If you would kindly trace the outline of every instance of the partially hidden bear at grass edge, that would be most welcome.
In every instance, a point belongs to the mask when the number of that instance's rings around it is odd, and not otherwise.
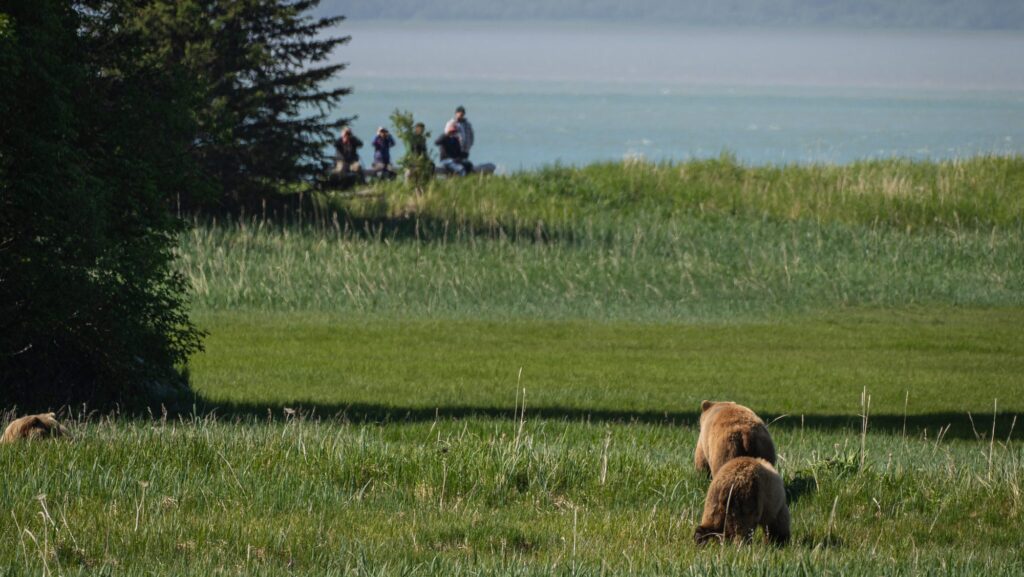
[[[762,458],[738,457],[725,464],[714,478],[708,490],[702,520],[694,535],[695,542],[701,546],[712,540],[749,542],[758,526],[763,527],[769,542],[783,546],[790,540],[790,517],[786,501],[783,481],[772,465]]]
[[[698,470],[708,471],[713,478],[720,468],[734,458],[743,456],[763,458],[773,465],[777,462],[775,448],[767,428],[762,420],[750,409],[732,402],[713,402],[705,400],[701,404],[700,431],[695,452],[695,465]]]
[[[11,443],[23,439],[33,439],[51,437],[63,437],[68,436],[68,432],[56,419],[54,413],[47,413],[22,417],[11,422],[0,439],[0,443]]]

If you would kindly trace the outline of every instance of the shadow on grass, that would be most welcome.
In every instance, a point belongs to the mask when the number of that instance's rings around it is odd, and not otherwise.
[[[493,218],[463,216],[456,218],[445,215],[433,215],[428,212],[392,214],[396,207],[388,207],[388,191],[359,185],[352,188],[333,191],[341,201],[359,200],[365,205],[355,212],[369,212],[359,216],[343,206],[325,207],[317,206],[309,196],[285,195],[262,206],[250,207],[247,213],[232,211],[216,213],[193,212],[190,219],[194,225],[213,226],[218,222],[227,227],[242,224],[300,232],[304,230],[334,232],[346,238],[395,242],[413,242],[432,243],[455,242],[471,237],[512,242],[537,243],[613,242],[617,235],[617,227],[599,228],[575,226],[570,223],[557,224],[547,223],[535,217],[520,217],[513,213]]]
[[[517,413],[509,407],[406,407],[360,403],[344,404],[298,402],[285,404],[214,402],[201,398],[177,414],[217,414],[220,418],[274,420],[296,415],[317,419],[331,419],[359,423],[407,423],[470,418],[517,419]],[[991,420],[976,432],[966,413],[941,412],[915,415],[874,415],[870,417],[868,434],[881,433],[896,435],[933,440],[940,431],[943,439],[985,440],[991,432]],[[552,407],[526,407],[526,418],[591,423],[643,424],[697,427],[699,411],[641,411]],[[808,415],[801,418],[781,418],[774,421],[769,414],[765,419],[773,430],[844,430],[860,434],[861,421],[858,415]],[[999,415],[996,431],[997,440],[1007,440],[1017,414]],[[1014,427],[1012,433],[1014,439],[1022,438],[1021,432]]]
[[[799,540],[794,540],[795,544],[801,547],[814,550],[823,550],[840,548],[844,546],[843,540],[837,536],[828,534],[823,536],[809,535],[802,536]]]
[[[791,506],[799,501],[803,496],[812,494],[818,490],[817,482],[813,476],[805,473],[801,473],[790,479],[785,483],[786,498],[787,504]]]

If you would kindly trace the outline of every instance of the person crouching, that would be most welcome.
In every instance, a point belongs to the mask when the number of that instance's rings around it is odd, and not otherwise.
[[[463,176],[472,171],[472,165],[468,162],[467,157],[461,146],[458,136],[458,128],[455,122],[449,121],[445,127],[445,133],[434,142],[440,148],[440,163],[447,172],[460,176]]]
[[[342,131],[341,136],[335,143],[337,153],[335,167],[333,171],[333,176],[354,177],[359,181],[363,181],[363,175],[358,152],[358,149],[363,146],[363,142],[353,134],[351,128],[345,127]]]

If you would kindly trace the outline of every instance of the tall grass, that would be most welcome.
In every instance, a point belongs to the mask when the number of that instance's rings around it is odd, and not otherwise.
[[[199,309],[306,310],[412,316],[674,319],[717,318],[792,312],[825,307],[872,306],[894,307],[921,304],[1017,306],[1024,301],[1024,158],[987,157],[938,163],[891,160],[840,166],[743,167],[726,155],[719,159],[660,165],[641,163],[600,164],[579,169],[558,167],[506,177],[436,180],[422,195],[399,183],[381,184],[368,194],[318,197],[316,211],[275,226],[262,215],[218,224],[198,224],[182,240],[181,267],[193,285]]]
[[[692,540],[708,481],[691,466],[696,430],[657,426],[533,421],[528,408],[521,436],[516,421],[479,419],[398,424],[384,426],[306,421],[300,418],[224,423],[209,419],[126,423],[113,421],[75,423],[76,442],[0,447],[0,468],[5,471],[0,507],[9,517],[0,527],[0,575],[146,574],[207,575],[300,574],[337,575],[575,575],[754,574],[795,575],[830,572],[847,575],[1014,575],[1022,569],[1021,447],[997,441],[990,478],[988,458],[971,443],[868,435],[865,465],[858,467],[858,432],[785,429],[775,433],[781,456],[780,468],[790,492],[794,542],[781,551],[766,546],[694,548]]]
[[[579,235],[622,228],[622,224],[661,222],[679,217],[741,217],[787,221],[800,220],[870,226],[885,225],[904,230],[1020,228],[1024,220],[1024,157],[986,157],[940,162],[885,160],[860,162],[847,165],[802,165],[745,167],[726,154],[718,159],[659,165],[639,162],[597,164],[581,168],[554,167],[504,178],[438,180],[421,196],[398,184],[382,188],[384,196],[348,198],[343,194],[321,197],[321,208],[370,219],[417,217],[426,226],[468,227],[511,234]]]
[[[259,221],[196,227],[183,238],[180,265],[193,287],[196,306],[203,310],[308,310],[424,317],[442,316],[636,319],[660,320],[754,316],[834,307],[871,306],[893,307],[927,304],[986,306],[1024,305],[1024,229],[930,230],[910,233],[889,227],[739,218],[713,219],[686,217],[666,221],[632,221],[603,237],[579,236],[575,242],[518,242],[454,231],[449,239],[430,242],[405,242],[398,238],[363,236],[337,228],[281,228]]]

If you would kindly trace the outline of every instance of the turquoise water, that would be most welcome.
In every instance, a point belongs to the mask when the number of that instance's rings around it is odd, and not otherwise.
[[[353,124],[356,133],[369,138],[395,108],[412,111],[436,136],[456,105],[465,104],[477,135],[473,161],[493,162],[506,172],[558,163],[572,165],[637,157],[657,161],[716,156],[727,149],[748,164],[807,162],[844,163],[861,159],[898,156],[922,159],[956,158],[982,154],[1024,154],[1024,35],[1001,33],[928,33],[813,31],[706,31],[641,28],[616,29],[576,25],[417,24],[359,23],[345,25],[354,41],[339,51],[339,59],[351,63],[342,80],[356,89],[339,110],[345,116],[359,115]]]

